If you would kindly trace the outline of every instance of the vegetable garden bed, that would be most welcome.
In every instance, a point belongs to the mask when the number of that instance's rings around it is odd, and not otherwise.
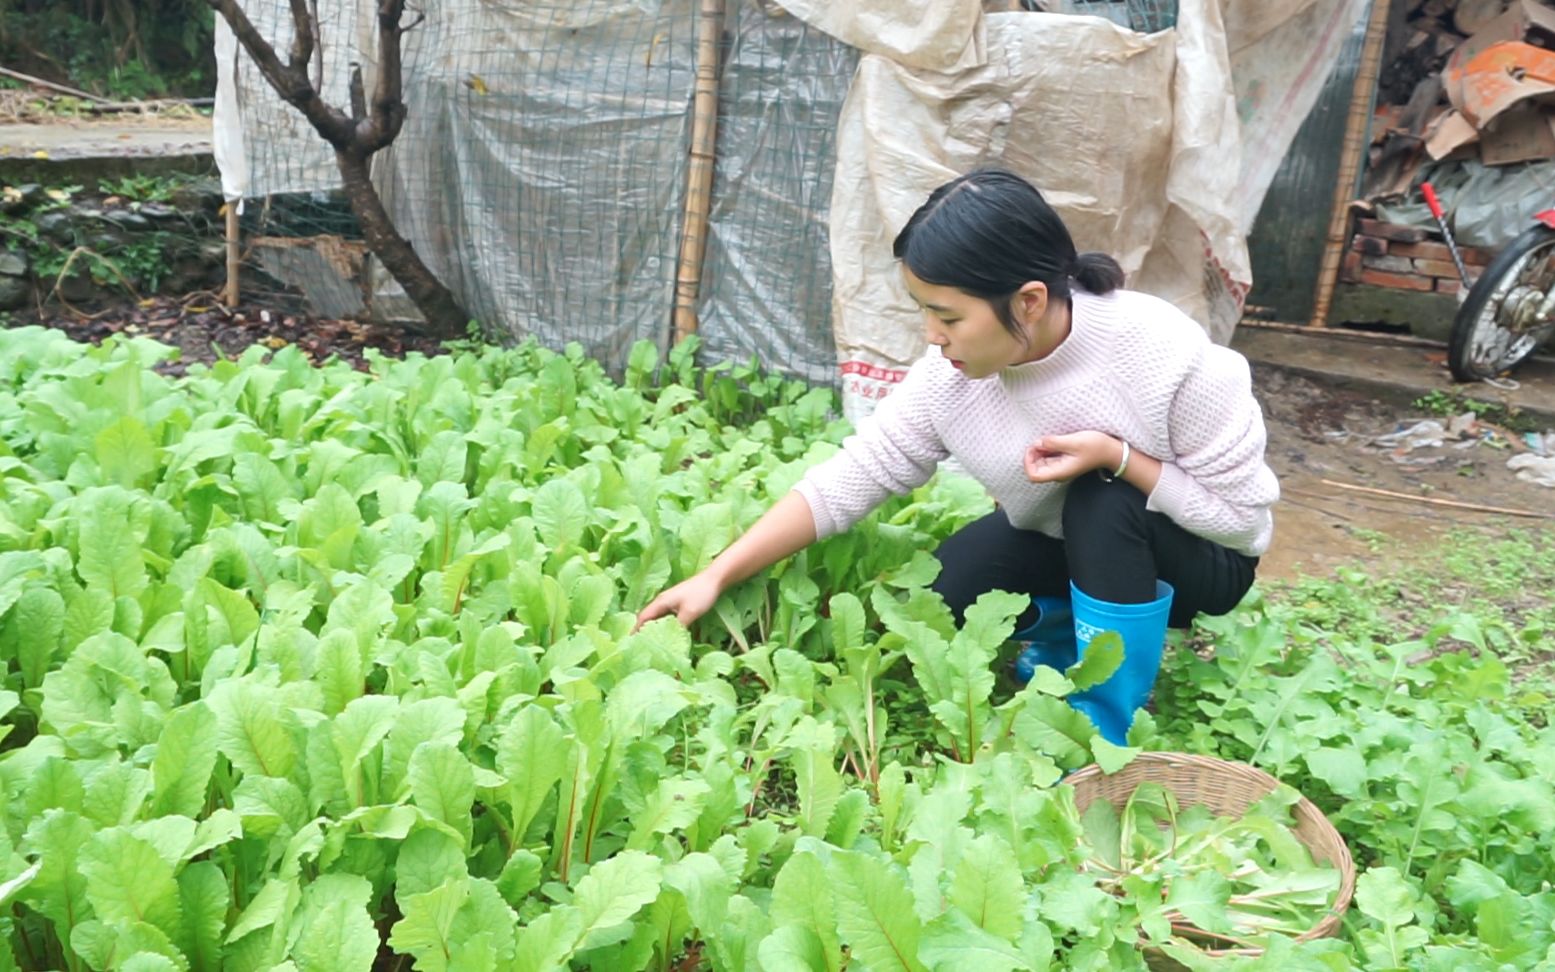
[[[1449,615],[1420,642],[1391,645],[1313,629],[1280,604],[1259,601],[1201,627],[1207,655],[1172,653],[1155,706],[1122,749],[1098,740],[1062,696],[1108,675],[1118,648],[1103,641],[1068,678],[1047,671],[1018,693],[999,677],[1019,597],[987,595],[958,631],[927,585],[936,541],[989,507],[977,487],[945,477],[733,592],[689,632],[668,620],[631,633],[634,612],[657,589],[698,569],[844,435],[832,394],[744,369],[696,370],[687,347],[663,363],[644,345],[619,384],[579,354],[528,348],[396,361],[369,352],[367,373],[260,348],[174,378],[154,369],[171,351],[144,338],[82,346],[53,331],[0,329],[0,731],[0,968],[192,970],[1138,969],[1164,932],[1158,886],[1108,894],[1065,772],[1095,761],[1116,770],[1142,748],[1208,753],[1256,764],[1314,799],[1347,839],[1362,872],[1341,939],[1299,943],[1274,935],[1259,959],[1172,955],[1192,968],[1492,970],[1551,961],[1555,741],[1535,718],[1545,700],[1515,691],[1473,620]],[[1232,889],[1203,879],[1189,905],[1212,924]]]

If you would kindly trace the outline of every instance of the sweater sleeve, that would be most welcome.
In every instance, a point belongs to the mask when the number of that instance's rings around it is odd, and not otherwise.
[[[1265,552],[1272,536],[1272,506],[1281,495],[1277,479],[1265,461],[1266,431],[1259,402],[1252,396],[1249,366],[1243,356],[1226,348],[1207,344],[1199,362],[1179,387],[1169,408],[1169,435],[1174,457],[1163,462],[1160,480],[1148,499],[1147,509],[1164,513],[1186,530],[1253,557]]]
[[[806,500],[814,517],[817,539],[845,531],[890,496],[904,494],[928,481],[949,453],[932,420],[944,390],[932,371],[936,362],[924,358],[915,364],[901,384],[882,402],[872,416],[860,422],[858,431],[843,441],[841,451],[809,470],[795,488]]]

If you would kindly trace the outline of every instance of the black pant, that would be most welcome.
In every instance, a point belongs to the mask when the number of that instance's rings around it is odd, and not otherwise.
[[[1070,581],[1091,597],[1115,603],[1143,603],[1154,600],[1156,579],[1170,583],[1175,591],[1169,622],[1172,627],[1187,627],[1198,613],[1220,615],[1232,609],[1252,585],[1258,560],[1186,531],[1165,515],[1146,510],[1146,495],[1124,481],[1107,482],[1092,473],[1075,479],[1068,488],[1062,517],[1064,540],[1014,527],[999,509],[950,536],[935,552],[943,567],[935,586],[960,621],[963,612],[982,594],[994,589],[1037,596],[1068,596]],[[1016,631],[1036,622],[1035,608],[1030,608],[1018,619]]]

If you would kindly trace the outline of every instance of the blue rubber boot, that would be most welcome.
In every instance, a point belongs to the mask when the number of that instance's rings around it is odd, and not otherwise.
[[[1029,627],[1012,635],[1011,640],[1029,643],[1015,661],[1014,676],[1018,683],[1024,685],[1033,677],[1037,666],[1044,665],[1055,669],[1061,673],[1076,662],[1077,647],[1072,610],[1068,598],[1038,597],[1032,600],[1039,614],[1036,622]]]
[[[1107,631],[1117,632],[1124,642],[1124,658],[1119,668],[1106,682],[1069,696],[1071,706],[1089,717],[1103,737],[1116,745],[1123,746],[1135,712],[1148,700],[1160,668],[1164,642],[1174,591],[1166,582],[1157,580],[1157,600],[1140,604],[1120,604],[1098,600],[1085,594],[1071,583],[1072,602],[1076,639],[1081,657],[1094,636]]]

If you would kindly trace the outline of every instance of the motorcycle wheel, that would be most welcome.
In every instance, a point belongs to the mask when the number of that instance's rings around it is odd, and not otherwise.
[[[1453,378],[1463,383],[1501,376],[1532,355],[1555,331],[1555,231],[1541,223],[1525,231],[1494,258],[1470,290],[1454,320],[1450,340],[1448,362]]]

